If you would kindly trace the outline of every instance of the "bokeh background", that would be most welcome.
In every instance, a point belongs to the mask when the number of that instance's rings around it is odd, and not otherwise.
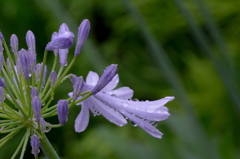
[[[167,104],[171,115],[166,121],[160,122],[157,128],[164,133],[163,139],[155,139],[138,127],[134,127],[130,124],[123,127],[117,127],[101,116],[91,117],[90,123],[86,131],[82,133],[75,133],[73,127],[75,119],[81,108],[76,106],[70,113],[68,122],[64,127],[52,130],[46,134],[61,158],[72,159],[82,158],[87,159],[177,159],[235,159],[240,158],[240,94],[239,90],[240,82],[239,78],[240,66],[240,2],[236,0],[146,0],[38,0],[0,0],[0,28],[6,39],[10,39],[11,34],[16,34],[19,38],[21,47],[26,48],[25,35],[28,30],[32,30],[35,34],[37,43],[37,52],[38,60],[41,61],[45,46],[50,39],[53,32],[58,30],[60,24],[65,22],[76,35],[77,28],[83,19],[89,19],[91,23],[91,31],[83,50],[71,72],[85,77],[90,70],[101,73],[104,68],[110,64],[115,63],[119,64],[120,86],[128,86],[135,91],[134,97],[143,100],[154,100],[168,96],[176,96],[175,100]],[[22,134],[21,132],[0,150],[0,158],[8,159],[15,150]],[[72,86],[66,81],[58,91],[55,101],[67,97],[67,93],[72,90]],[[29,145],[26,151],[25,158],[33,158]],[[50,118],[48,122],[57,123],[57,118]],[[50,66],[53,55],[47,59]],[[40,152],[40,158],[45,159],[44,155]],[[71,59],[74,53],[70,53],[68,58]]]

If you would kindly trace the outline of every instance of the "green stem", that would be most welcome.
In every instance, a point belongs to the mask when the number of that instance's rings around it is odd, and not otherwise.
[[[60,157],[59,157],[49,141],[45,135],[44,133],[41,139],[40,137],[40,146],[42,150],[46,156],[47,158],[52,159],[60,159]]]

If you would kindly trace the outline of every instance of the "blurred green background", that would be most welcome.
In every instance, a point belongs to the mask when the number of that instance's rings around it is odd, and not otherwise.
[[[91,121],[86,131],[79,134],[74,132],[73,126],[80,107],[75,107],[70,113],[68,122],[64,127],[52,130],[46,134],[61,158],[72,159],[82,158],[87,159],[160,159],[235,159],[240,158],[240,93],[239,89],[240,49],[240,2],[236,0],[207,0],[119,0],[39,0],[0,0],[0,28],[6,39],[10,39],[11,34],[15,34],[19,37],[20,47],[26,48],[25,35],[28,30],[32,30],[36,36],[38,61],[42,60],[43,51],[53,32],[58,30],[60,24],[65,22],[76,35],[78,26],[83,19],[89,19],[91,23],[91,30],[87,41],[81,54],[71,72],[85,77],[90,70],[100,73],[108,65],[114,63],[119,64],[120,86],[128,86],[135,91],[134,97],[143,100],[154,100],[168,96],[176,96],[175,100],[167,104],[171,114],[170,118],[160,123],[157,128],[164,134],[162,139],[155,139],[138,127],[134,127],[129,124],[123,127],[117,127],[101,116],[94,117],[91,114]],[[12,139],[9,144],[0,149],[0,158],[8,159],[16,148],[21,135],[21,131],[17,137]],[[67,93],[73,89],[70,83],[64,83],[58,92],[62,92],[55,99],[67,98]],[[25,158],[33,158],[30,147],[28,145]],[[46,121],[57,124],[57,118],[53,118]],[[48,58],[49,66],[51,63],[53,55]],[[40,152],[40,158],[45,159],[44,155]],[[71,59],[74,53],[70,53],[68,58]]]

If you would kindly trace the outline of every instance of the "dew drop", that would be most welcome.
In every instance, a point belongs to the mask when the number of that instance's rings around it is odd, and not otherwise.
[[[135,127],[138,126],[135,122],[131,121],[131,125]]]
[[[126,102],[122,102],[122,106],[127,107],[128,105],[128,103]]]

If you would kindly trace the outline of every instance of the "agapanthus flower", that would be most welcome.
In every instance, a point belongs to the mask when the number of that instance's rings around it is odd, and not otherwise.
[[[119,126],[123,126],[123,125],[127,124],[127,118],[136,125],[140,127],[148,133],[153,136],[157,138],[162,138],[162,133],[156,128],[156,124],[160,121],[167,119],[170,115],[167,108],[164,105],[168,102],[174,99],[174,97],[167,97],[154,101],[140,101],[132,100],[133,94],[133,90],[128,87],[123,87],[116,89],[114,89],[117,85],[119,81],[119,77],[117,73],[112,80],[101,90],[97,93],[86,99],[77,105],[83,105],[81,110],[75,121],[75,132],[81,132],[85,130],[88,124],[89,120],[89,110],[95,115],[102,115],[111,122]],[[97,73],[90,71],[86,79],[86,83],[84,84],[83,91],[92,90],[96,87],[99,81],[99,77]],[[69,93],[69,96],[72,96],[72,93]]]
[[[1,76],[0,81],[0,115],[1,119],[0,129],[1,133],[6,135],[1,137],[0,147],[2,146],[15,136],[23,128],[25,132],[19,145],[11,158],[15,158],[21,150],[21,154],[20,158],[23,158],[23,154],[26,148],[28,140],[31,138],[32,153],[37,158],[41,141],[41,148],[47,157],[59,158],[44,134],[54,128],[61,127],[67,122],[68,118],[69,109],[77,104],[82,106],[81,110],[75,121],[75,128],[76,132],[81,132],[85,130],[89,123],[90,111],[95,115],[102,115],[111,122],[119,126],[127,125],[127,119],[135,126],[139,126],[151,135],[158,138],[162,138],[162,133],[156,127],[158,122],[169,117],[168,109],[164,105],[168,102],[174,99],[174,97],[166,97],[162,99],[154,101],[140,101],[132,100],[133,94],[133,90],[128,87],[123,87],[115,89],[119,81],[117,70],[117,64],[112,64],[106,68],[100,78],[97,73],[90,71],[84,83],[83,77],[69,73],[85,42],[90,29],[90,22],[85,18],[78,29],[78,35],[74,55],[69,65],[67,65],[68,48],[72,46],[74,36],[65,23],[61,25],[59,31],[52,34],[51,40],[47,45],[45,51],[53,51],[55,56],[52,67],[47,66],[47,52],[44,56],[42,62],[36,64],[36,43],[34,34],[29,30],[26,35],[26,42],[29,49],[18,49],[18,39],[16,35],[12,35],[10,41],[10,50],[0,31],[0,72]],[[69,94],[70,98],[60,100],[56,103],[52,103],[59,86],[69,79],[72,83],[73,92]],[[58,116],[59,123],[55,124],[50,123],[45,119],[53,116]],[[51,72],[47,73],[48,68]],[[60,68],[58,65],[59,59]]]

